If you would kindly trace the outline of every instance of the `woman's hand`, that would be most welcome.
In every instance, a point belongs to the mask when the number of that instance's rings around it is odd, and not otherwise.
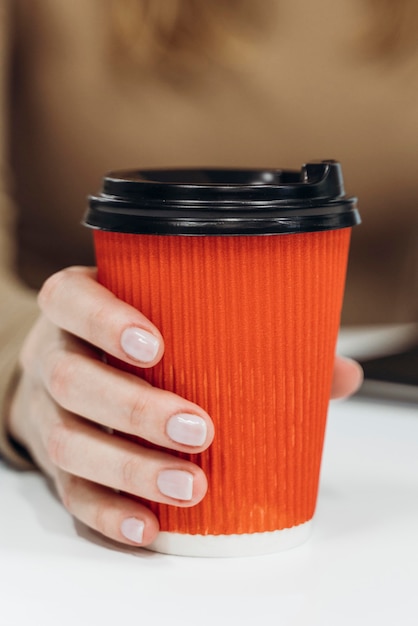
[[[147,545],[158,534],[158,520],[144,505],[114,491],[121,491],[150,500],[180,506],[191,506],[202,500],[207,488],[206,476],[199,467],[168,453],[147,449],[122,437],[110,434],[105,429],[114,429],[143,438],[164,448],[187,452],[199,452],[208,447],[213,438],[213,425],[208,415],[198,406],[172,393],[155,388],[133,375],[116,370],[102,362],[101,353],[105,351],[129,363],[146,367],[156,365],[163,353],[163,340],[158,330],[134,308],[119,300],[96,282],[94,269],[70,268],[54,275],[46,281],[38,296],[42,314],[26,341],[21,356],[23,373],[11,408],[10,427],[12,435],[28,449],[34,460],[53,481],[65,506],[76,518],[110,538],[124,543]]]
[[[213,439],[214,431],[211,419],[200,407],[170,392],[155,388],[134,375],[117,370],[104,363],[100,357],[103,351],[136,366],[151,367],[162,358],[164,341],[155,326],[135,309],[117,298],[97,282],[95,269],[69,268],[54,275],[46,281],[39,295],[41,315],[26,341],[21,354],[22,376],[11,407],[10,428],[13,437],[28,449],[34,460],[53,481],[65,506],[77,519],[111,539],[132,545],[146,545],[154,540],[159,530],[158,521],[152,512],[141,503],[117,492],[122,492],[150,500],[178,506],[192,506],[204,497],[207,487],[206,477],[198,466],[170,454],[169,450],[199,452],[207,448]],[[347,396],[354,392],[361,382],[361,370],[355,362],[337,358],[333,389],[333,397]],[[110,429],[137,436],[165,448],[167,452],[148,449],[123,437],[109,433]]]

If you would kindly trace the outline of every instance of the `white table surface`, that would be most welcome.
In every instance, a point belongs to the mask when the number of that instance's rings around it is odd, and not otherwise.
[[[304,626],[388,626],[418,625],[418,405],[382,403],[358,398],[344,402],[333,402],[330,408],[319,498],[313,535],[303,546],[278,554],[259,557],[222,559],[176,557],[125,549],[100,539],[77,523],[64,511],[41,477],[35,473],[17,473],[0,464],[0,620],[5,626],[110,625],[159,623],[176,624],[270,624]]]

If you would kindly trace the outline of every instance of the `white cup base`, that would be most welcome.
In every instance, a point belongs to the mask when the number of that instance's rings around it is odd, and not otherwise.
[[[280,530],[254,533],[223,535],[197,535],[168,532],[164,531],[160,532],[155,541],[146,548],[150,550],[171,555],[205,557],[228,557],[261,555],[283,551],[297,546],[305,542],[311,535],[313,523],[311,520],[297,526]]]

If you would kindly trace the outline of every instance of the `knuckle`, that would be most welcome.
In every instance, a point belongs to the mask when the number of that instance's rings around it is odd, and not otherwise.
[[[47,436],[45,444],[46,452],[49,459],[54,465],[60,468],[65,468],[66,466],[68,443],[70,435],[69,429],[63,423],[56,423],[50,430]]]
[[[93,527],[100,533],[106,536],[111,534],[109,519],[109,509],[106,498],[100,498],[96,503],[93,522]]]
[[[38,303],[41,309],[44,310],[55,300],[57,292],[61,289],[67,278],[69,270],[65,269],[57,272],[48,277],[42,286],[39,292],[38,297]]]
[[[151,410],[151,396],[149,388],[142,388],[141,390],[136,392],[132,400],[133,401],[127,405],[130,406],[128,420],[132,433],[140,434],[143,429],[143,424],[146,414]]]
[[[113,523],[112,509],[109,505],[108,497],[100,493],[98,495],[94,492],[86,493],[86,487],[81,479],[73,475],[61,473],[56,482],[57,491],[63,505],[69,513],[80,519],[89,526],[105,536],[113,536],[112,521]],[[94,498],[92,507],[88,507],[88,511],[86,516],[85,504],[86,494],[90,501]],[[83,512],[84,508],[84,514],[80,516]]]
[[[84,268],[76,266],[71,266],[60,270],[54,273],[46,279],[38,293],[38,304],[42,310],[47,309],[49,305],[53,304],[56,300],[59,293],[68,286],[69,281],[73,279],[82,273]]]
[[[138,476],[140,472],[140,465],[137,459],[132,456],[128,456],[122,464],[121,472],[122,490],[128,493],[135,494],[138,489]]]
[[[76,513],[76,496],[78,480],[75,476],[68,475],[65,481],[59,484],[58,489],[59,495],[64,506],[66,510],[72,514]]]
[[[113,317],[112,313],[109,309],[109,305],[106,303],[97,303],[95,310],[90,313],[86,320],[87,326],[87,332],[93,343],[97,342],[96,338],[99,339],[103,333],[103,329],[109,327],[109,322]]]
[[[74,385],[75,378],[80,365],[80,359],[78,355],[74,353],[66,353],[60,351],[51,361],[49,365],[49,370],[47,375],[48,379],[48,388],[53,398],[58,402],[63,401],[68,397],[69,391]]]

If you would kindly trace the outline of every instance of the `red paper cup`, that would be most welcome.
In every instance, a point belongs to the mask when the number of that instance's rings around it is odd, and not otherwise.
[[[354,199],[344,195],[339,164],[332,162],[306,165],[301,172],[275,171],[191,170],[108,174],[102,195],[91,199],[86,223],[96,228],[94,235],[99,281],[121,298],[139,309],[163,332],[166,350],[162,361],[152,369],[139,369],[111,359],[112,364],[137,374],[154,385],[174,392],[202,406],[214,420],[216,436],[210,448],[202,453],[182,456],[200,465],[208,476],[209,488],[202,502],[189,508],[147,503],[159,518],[161,531],[151,549],[168,553],[203,556],[249,555],[276,551],[300,544],[309,537],[317,499],[323,443],[343,296],[351,227],[359,221]],[[112,215],[116,222],[105,222]]]

